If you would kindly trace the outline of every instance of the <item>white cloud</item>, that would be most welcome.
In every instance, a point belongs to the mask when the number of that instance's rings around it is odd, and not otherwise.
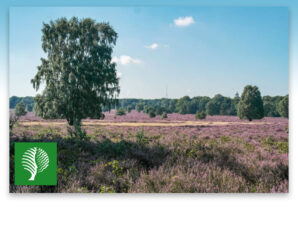
[[[185,27],[195,23],[195,22],[193,18],[194,17],[189,16],[187,17],[180,17],[174,20],[175,25],[181,27]]]
[[[120,77],[124,74],[122,72],[117,71],[117,77]]]
[[[160,45],[156,43],[154,43],[148,46],[145,46],[145,47],[153,50],[157,49]]]
[[[132,58],[132,57],[126,55],[122,55],[119,57],[114,57],[112,58],[112,62],[115,63],[123,65],[134,64],[140,64],[141,62],[141,60]]]

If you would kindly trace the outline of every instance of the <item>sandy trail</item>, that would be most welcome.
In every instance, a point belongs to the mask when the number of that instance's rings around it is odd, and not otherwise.
[[[240,125],[259,125],[270,124],[272,123],[266,122],[233,122],[211,121],[213,122],[207,121],[186,121],[164,122],[118,122],[98,121],[84,121],[82,122],[83,126],[117,126],[138,127],[142,126],[163,127],[173,127],[194,126],[219,126]],[[19,123],[25,126],[58,126],[67,125],[67,121],[51,121],[53,122],[45,121],[23,121]]]

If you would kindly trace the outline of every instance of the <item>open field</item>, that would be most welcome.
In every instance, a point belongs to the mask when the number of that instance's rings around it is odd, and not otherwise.
[[[96,121],[98,120],[93,121],[89,120],[90,121],[86,121],[82,122],[82,125],[86,127],[91,126],[114,126],[135,127],[151,126],[156,127],[177,127],[198,126],[230,126],[235,125],[235,123],[236,122],[227,122],[217,121],[219,122],[214,121],[210,122],[198,121],[189,121],[161,122],[118,122]],[[45,126],[49,127],[54,126],[63,126],[67,125],[67,121],[55,121],[51,122],[35,121],[23,121],[19,123],[24,126]],[[261,125],[265,124],[269,125],[273,123],[267,122],[237,122],[236,124],[238,125]]]
[[[113,112],[107,113],[104,120],[83,120],[83,129],[87,131],[80,138],[72,136],[68,133],[66,121],[62,120],[44,121],[29,114],[21,119],[11,133],[11,159],[13,159],[13,143],[17,141],[53,141],[58,143],[58,186],[13,186],[12,176],[10,190],[14,192],[93,192],[97,193],[114,192],[245,192],[288,192],[288,119],[282,118],[266,118],[249,122],[230,116],[209,116],[204,120],[195,120],[194,115],[169,114],[168,118],[163,120],[158,116],[152,119],[145,114],[133,111],[125,116],[115,116]]]

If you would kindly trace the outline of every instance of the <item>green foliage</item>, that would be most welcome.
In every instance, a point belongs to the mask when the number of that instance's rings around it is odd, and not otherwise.
[[[147,145],[149,142],[148,136],[147,138],[145,135],[145,133],[143,129],[140,131],[139,131],[135,134],[136,142],[138,145],[143,146]]]
[[[179,105],[177,99],[169,99],[165,98],[157,99],[120,99],[116,101],[112,105],[102,107],[103,111],[108,111],[112,108],[113,109],[118,109],[118,103],[120,108],[125,108],[125,111],[129,112],[130,109],[134,109],[139,112],[144,111],[142,112],[149,113],[149,109],[153,109],[157,115],[161,115],[163,112],[170,113],[179,112],[190,114],[194,114],[198,111],[203,111],[208,112],[213,115],[237,115],[239,100],[240,102],[240,98],[238,93],[236,93],[234,98],[223,97],[219,94],[212,98],[199,96],[197,97],[189,98],[190,100],[185,99],[180,100]],[[278,110],[278,106],[280,102],[284,97],[280,96],[264,96],[263,98],[264,116],[271,117],[279,117],[281,116]],[[32,106],[34,105],[34,97],[28,97],[20,98],[14,96],[10,98],[10,108],[14,108],[16,101],[18,102],[22,101],[25,106],[27,111],[30,111]],[[55,116],[55,114],[51,114],[51,110],[48,110],[45,118],[49,119]],[[39,100],[38,96],[35,100]],[[206,107],[209,102],[208,108]]]
[[[208,102],[206,106],[207,114],[210,115],[232,115],[232,100],[229,98],[221,96],[223,95],[217,94]]]
[[[42,33],[42,49],[46,54],[46,58],[41,58],[41,64],[38,68],[38,72],[31,81],[33,85],[34,89],[38,90],[41,83],[45,82],[45,88],[42,94],[38,94],[35,99],[35,111],[38,116],[48,119],[64,118],[68,121],[69,125],[79,124],[83,118],[102,118],[102,111],[104,107],[109,107],[116,102],[116,97],[119,93],[119,80],[116,75],[116,64],[111,62],[113,48],[116,43],[117,38],[117,34],[108,23],[98,23],[89,18],[80,19],[74,17],[70,19],[63,18],[43,24]]]
[[[154,110],[150,110],[149,112],[149,116],[150,118],[154,118],[156,115]]]
[[[262,140],[262,144],[265,146],[267,146],[267,150],[270,151],[274,150],[272,149],[276,149],[278,150],[280,154],[285,154],[289,152],[288,146],[288,142],[282,141],[276,141],[273,136],[268,136],[270,137],[264,138]]]
[[[112,173],[116,176],[118,177],[122,177],[124,172],[123,168],[120,164],[118,160],[115,160],[111,161],[105,164],[105,167],[108,167],[112,169]],[[125,162],[126,161],[122,162],[125,163]]]
[[[130,104],[129,106],[127,106],[126,110],[129,114],[131,112],[132,108],[132,106]]]
[[[162,115],[164,111],[165,112],[166,111],[165,108],[161,107],[158,106],[157,108],[156,106],[155,113],[156,111],[156,115]]]
[[[23,103],[24,102],[20,102],[16,105],[15,110],[14,112],[17,117],[26,115],[27,111],[26,113],[25,107]]]
[[[136,106],[136,111],[139,112],[143,111],[144,108],[144,104],[142,103],[137,103]]]
[[[278,110],[281,116],[284,117],[288,118],[289,116],[288,112],[289,102],[289,97],[287,94],[280,102],[278,105]]]
[[[33,108],[31,109],[33,109],[34,103],[34,98],[30,96],[25,97],[21,97],[14,96],[10,97],[9,104],[9,108],[11,109],[15,108],[18,103],[21,102],[23,103],[26,108],[26,109],[28,112],[33,111],[29,109]]]
[[[34,136],[34,138],[39,139],[57,139],[61,137],[61,133],[59,132],[60,131],[51,127],[47,127],[43,128],[44,127],[39,127],[37,132]]]
[[[207,114],[212,116],[215,115],[219,114],[219,109],[217,105],[214,101],[209,101],[206,106],[206,108]]]
[[[250,121],[254,119],[262,119],[264,116],[264,112],[263,103],[260,92],[257,86],[253,86],[247,85],[244,89],[243,93],[242,93],[240,101],[238,107],[238,117],[241,119],[247,119]]]
[[[279,117],[280,115],[278,111],[277,110],[277,106],[272,102],[264,101],[263,108],[264,106],[264,116],[267,117]]]
[[[33,105],[31,104],[27,104],[26,107],[26,109],[28,112],[32,112],[33,109]]]
[[[198,119],[205,119],[207,115],[204,111],[199,112],[198,110],[195,115],[195,118]]]
[[[100,192],[98,193],[115,193],[116,192],[112,187],[108,186],[106,186],[102,185],[101,187],[100,185]]]
[[[161,116],[162,119],[164,119],[168,118],[167,113],[165,112],[163,112]]]
[[[117,110],[116,113],[117,116],[121,116],[126,115],[125,110],[121,108]]]
[[[176,108],[177,112],[181,114],[187,114],[189,112],[190,104],[191,100],[189,96],[185,96],[181,98],[177,101]]]
[[[90,139],[87,135],[86,131],[81,128],[81,124],[76,123],[71,127],[67,127],[67,130],[69,135],[72,140],[74,140],[78,147],[79,146],[84,146],[84,142],[86,142],[90,140]]]

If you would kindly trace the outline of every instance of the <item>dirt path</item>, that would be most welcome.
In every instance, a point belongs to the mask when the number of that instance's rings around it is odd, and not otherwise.
[[[163,127],[171,127],[192,126],[217,126],[238,125],[257,125],[270,124],[272,123],[266,122],[222,122],[218,121],[218,122],[214,121],[210,122],[211,121],[186,121],[164,122],[116,122],[96,121],[84,121],[82,122],[83,126],[119,126],[138,127],[142,126]],[[51,121],[53,122],[45,121],[23,121],[19,123],[25,126],[56,126],[67,125],[67,122],[61,121]]]

